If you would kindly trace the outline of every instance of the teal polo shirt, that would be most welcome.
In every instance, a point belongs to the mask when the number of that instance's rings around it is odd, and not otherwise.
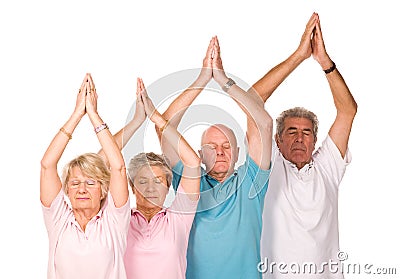
[[[261,278],[261,274],[257,271],[257,266],[260,261],[260,242],[262,223],[262,211],[269,178],[270,170],[261,170],[247,153],[245,163],[236,170],[231,176],[221,183],[205,173],[203,168],[202,173],[200,187],[201,194],[197,210],[190,234],[187,255],[187,268],[186,275],[187,279],[238,278]],[[180,161],[173,169],[173,179],[172,183],[175,191],[178,187],[183,169],[183,165]]]

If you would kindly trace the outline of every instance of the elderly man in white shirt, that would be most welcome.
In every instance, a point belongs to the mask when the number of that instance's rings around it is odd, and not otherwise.
[[[336,118],[320,148],[314,152],[317,139],[318,121],[315,114],[303,108],[298,107],[284,111],[277,119],[277,130],[275,138],[277,146],[275,159],[272,168],[269,187],[264,203],[263,220],[263,228],[261,240],[261,261],[258,267],[264,278],[343,278],[338,257],[339,249],[338,216],[338,189],[347,165],[351,161],[348,149],[348,142],[352,125],[357,109],[357,105],[338,69],[325,50],[318,13],[313,13],[307,25],[299,46],[294,53],[256,82],[250,90],[255,90],[266,101],[287,76],[302,62],[311,56],[319,63],[327,78],[332,94],[337,112]]]

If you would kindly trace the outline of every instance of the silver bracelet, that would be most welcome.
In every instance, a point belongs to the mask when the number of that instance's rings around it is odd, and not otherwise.
[[[107,124],[106,123],[102,123],[102,124],[95,128],[94,130],[96,133],[96,134],[105,129],[108,129],[109,128]]]
[[[226,93],[231,87],[232,86],[237,83],[233,80],[234,79],[228,78],[228,80],[224,85],[222,88]]]

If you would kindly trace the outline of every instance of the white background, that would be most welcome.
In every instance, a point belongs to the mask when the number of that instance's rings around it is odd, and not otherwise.
[[[200,67],[209,41],[214,34],[219,36],[225,70],[251,84],[295,50],[309,18],[314,11],[319,13],[327,50],[344,77],[359,106],[350,141],[353,158],[340,187],[339,213],[340,247],[349,255],[348,263],[372,264],[376,267],[396,267],[399,275],[400,230],[398,224],[400,184],[397,178],[399,150],[398,112],[400,91],[398,85],[400,67],[398,29],[400,23],[396,1],[312,1],[308,0],[276,1],[86,1],[1,1],[0,8],[0,67],[1,187],[0,204],[1,224],[0,235],[1,259],[0,278],[46,278],[48,242],[39,200],[39,178],[41,158],[51,140],[73,111],[77,91],[86,72],[92,72],[99,96],[99,112],[114,134],[124,125],[134,100],[137,76],[142,77],[147,86],[176,71]],[[266,108],[274,119],[282,110],[295,106],[303,106],[315,112],[320,118],[319,142],[324,138],[335,116],[335,111],[329,89],[323,73],[316,62],[311,57],[297,68],[268,101]],[[59,166],[81,153],[98,151],[99,144],[86,117],[76,130]],[[145,151],[159,151],[157,143],[150,135],[146,138]],[[347,278],[397,278],[391,275],[349,275]],[[209,103],[230,110],[225,101],[221,102],[216,98],[205,98]],[[188,134],[188,138],[197,150],[197,142]]]

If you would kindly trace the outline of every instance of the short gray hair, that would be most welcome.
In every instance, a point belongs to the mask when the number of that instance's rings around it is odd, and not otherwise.
[[[152,152],[145,153],[141,152],[133,157],[130,161],[128,167],[128,172],[129,182],[133,190],[134,185],[133,181],[140,169],[145,166],[151,167],[152,166],[157,166],[162,168],[166,176],[167,184],[168,188],[171,184],[172,180],[172,171],[169,160],[162,154],[156,154]]]
[[[279,138],[281,138],[284,128],[284,122],[286,118],[305,118],[310,120],[312,124],[312,128],[314,136],[314,140],[315,139],[317,138],[318,128],[319,122],[317,116],[312,112],[302,107],[296,107],[283,111],[280,115],[276,120],[276,134],[277,134]]]

